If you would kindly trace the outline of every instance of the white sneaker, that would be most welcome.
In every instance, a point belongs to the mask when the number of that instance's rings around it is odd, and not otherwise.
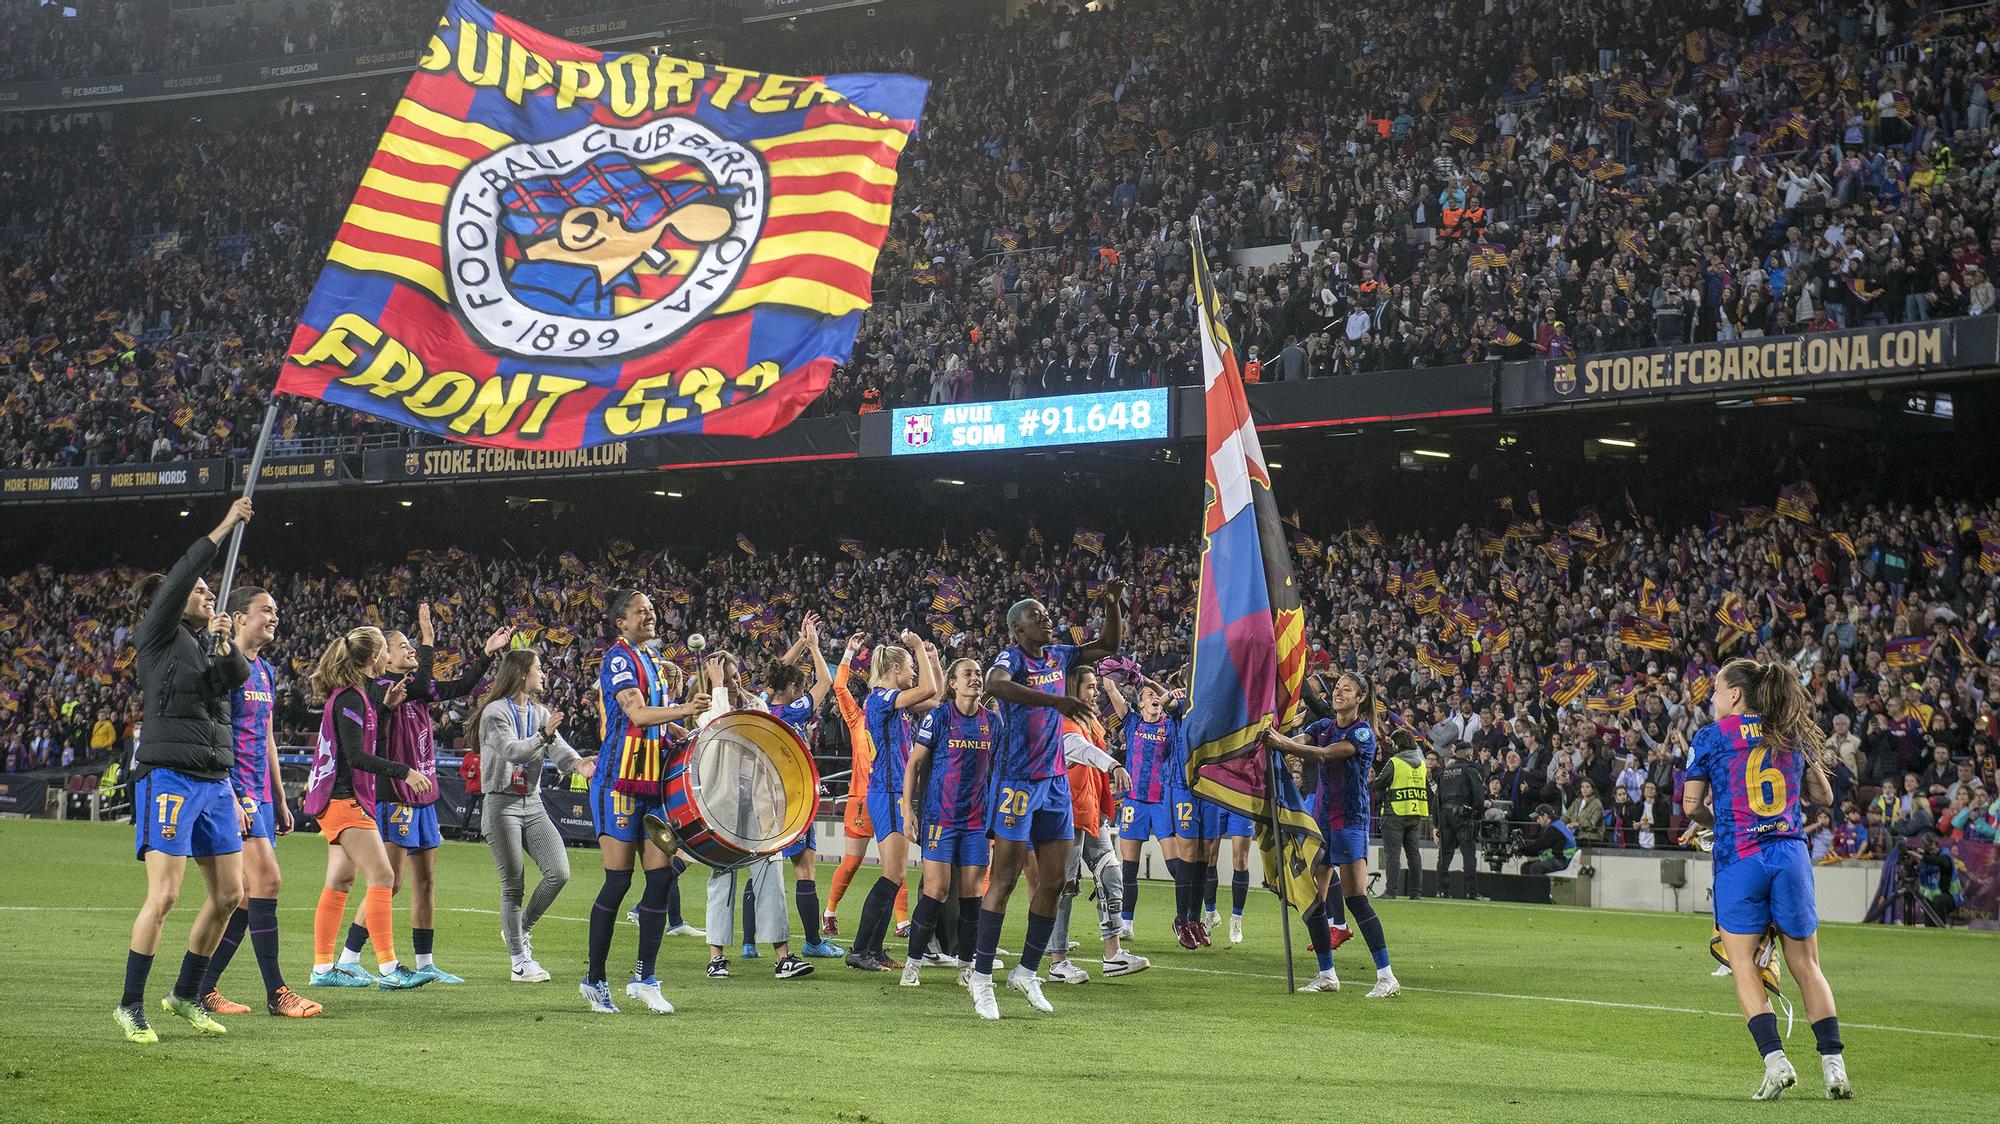
[[[1399,996],[1401,992],[1400,982],[1391,974],[1390,976],[1378,978],[1371,990],[1366,994],[1366,998],[1386,998]]]
[[[1005,962],[997,953],[992,960],[992,968],[997,971],[1007,968]],[[958,960],[954,962],[962,969],[972,970],[976,968],[976,962],[972,960]]]
[[[982,976],[976,973],[970,973],[968,980],[968,987],[974,1003],[975,1011],[981,1019],[997,1020],[1001,1017],[997,1002],[993,980],[990,975]]]
[[[905,960],[899,986],[914,987],[920,986],[920,970],[921,958],[912,957]]]
[[[1050,964],[1049,977],[1052,981],[1067,984],[1078,984],[1087,983],[1090,978],[1087,972],[1068,959]]]
[[[550,973],[537,962],[530,958],[523,957],[514,961],[510,977],[513,982],[530,983],[546,982],[551,979]]]
[[[1063,950],[1065,953],[1077,951],[1081,948],[1081,943],[1076,940],[1068,940]]]
[[[1218,912],[1214,910],[1207,910],[1203,916],[1203,925],[1207,928],[1214,928],[1220,923],[1220,916]]]
[[[1242,920],[1240,916],[1232,915],[1229,925],[1229,939],[1231,943],[1241,943],[1243,938],[1242,925]]]
[[[1138,973],[1150,968],[1150,961],[1127,950],[1122,950],[1117,955],[1103,960],[1104,976],[1108,978]]]
[[[1006,981],[1008,986],[1024,995],[1032,1007],[1045,1013],[1053,1013],[1053,1007],[1043,994],[1042,981],[1039,976],[1023,967],[1017,965],[1009,974]]]
[[[683,922],[666,930],[664,936],[703,938],[707,935],[703,929],[694,927]]]
[[[971,966],[960,966],[957,971],[957,984],[962,988],[970,988],[973,972]]]
[[[1134,927],[1132,921],[1125,921],[1121,923],[1119,931],[1119,936],[1121,940],[1127,940],[1132,939],[1134,932]]]
[[[1338,992],[1341,987],[1336,972],[1330,968],[1319,972],[1305,984],[1298,988],[1298,992]]]
[[[628,910],[625,916],[626,922],[635,925],[639,924],[638,911],[636,907]]]
[[[1844,1058],[1840,1055],[1825,1055],[1821,1058],[1827,1099],[1852,1099],[1854,1095],[1844,1064]]]
[[[1784,1091],[1797,1083],[1797,1073],[1787,1058],[1781,1053],[1774,1058],[1766,1061],[1763,1079],[1751,1099],[1757,1101],[1770,1101],[1779,1099]]]
[[[907,938],[911,929],[912,921],[906,919],[895,923],[894,932],[895,937],[899,938]]]
[[[1716,977],[1727,978],[1733,975],[1732,969],[1726,964],[1719,964],[1711,974],[1712,977]]]
[[[675,1009],[664,997],[656,979],[644,981],[633,981],[626,984],[625,993],[628,998],[636,1000],[642,1003],[653,1012],[659,1014],[673,1014]]]

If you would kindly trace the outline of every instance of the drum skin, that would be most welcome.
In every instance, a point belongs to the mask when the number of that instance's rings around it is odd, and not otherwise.
[[[662,785],[666,822],[647,816],[648,832],[663,850],[676,850],[718,872],[736,869],[785,849],[809,828],[818,803],[818,770],[807,746],[792,728],[763,710],[738,710],[725,713],[703,728],[693,741],[671,752]],[[765,809],[772,831],[762,838],[750,838],[731,830],[723,813],[723,800],[739,798],[742,787],[760,779],[781,789],[781,808]],[[720,754],[725,741],[736,751],[753,750],[761,757],[755,778],[741,773],[704,779],[701,765],[705,755]]]

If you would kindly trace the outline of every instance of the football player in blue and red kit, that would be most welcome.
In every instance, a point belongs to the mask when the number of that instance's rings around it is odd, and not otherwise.
[[[946,902],[955,894],[959,904],[955,948],[962,983],[969,983],[981,890],[990,857],[987,814],[995,744],[999,729],[998,714],[982,703],[983,686],[978,661],[963,657],[954,662],[944,677],[951,700],[925,714],[910,748],[903,783],[903,816],[918,840],[922,861],[921,894],[912,914],[911,942],[901,981],[903,986],[919,986],[919,964],[941,921]]]
[[[1314,796],[1316,817],[1324,840],[1323,864],[1317,872],[1321,901],[1303,917],[1320,967],[1318,973],[1301,991],[1337,991],[1340,985],[1333,966],[1333,943],[1327,910],[1337,915],[1333,923],[1344,928],[1340,898],[1372,953],[1378,976],[1368,998],[1385,998],[1400,995],[1400,985],[1392,970],[1380,920],[1366,894],[1370,805],[1369,780],[1378,745],[1372,721],[1374,699],[1372,686],[1359,672],[1347,671],[1338,676],[1330,692],[1334,715],[1309,724],[1300,739],[1272,731],[1263,736],[1267,746],[1318,764]],[[1341,898],[1334,896],[1336,873]]]
[[[1815,886],[1800,806],[1801,796],[1824,806],[1834,799],[1823,761],[1830,751],[1796,671],[1787,664],[1735,659],[1717,674],[1711,702],[1716,721],[1698,730],[1692,740],[1682,808],[1696,824],[1714,826],[1714,915],[1749,1030],[1764,1062],[1765,1074],[1752,1099],[1775,1100],[1798,1080],[1785,1052],[1755,956],[1768,929],[1777,929],[1786,962],[1798,984],[1816,1040],[1828,1099],[1852,1098],[1832,992],[1819,965]]]
[[[1101,587],[1103,624],[1096,638],[1080,646],[1053,643],[1049,611],[1037,600],[1024,600],[1010,607],[1006,618],[1013,644],[1001,652],[985,676],[986,692],[998,702],[1001,727],[988,822],[993,845],[991,876],[978,918],[973,972],[969,985],[979,1017],[1000,1018],[991,973],[1007,902],[1032,853],[1034,866],[1026,937],[1020,962],[1007,977],[1008,986],[1024,994],[1035,1009],[1052,1012],[1037,972],[1055,921],[1054,914],[1066,876],[1075,830],[1061,727],[1063,717],[1081,718],[1091,713],[1089,704],[1067,692],[1067,674],[1080,663],[1093,663],[1116,652],[1123,636],[1123,581],[1113,578]]]
[[[825,704],[832,682],[832,674],[820,646],[821,619],[817,613],[807,613],[796,644],[767,672],[768,710],[792,728],[810,747],[812,743],[811,726]],[[821,930],[822,916],[816,878],[816,830],[810,823],[805,833],[782,853],[791,862],[795,881],[795,902],[806,939],[802,951],[806,957],[840,957],[844,950],[824,940]],[[800,653],[810,656],[814,676],[809,684],[796,661]],[[744,914],[746,927],[755,913],[746,909]]]

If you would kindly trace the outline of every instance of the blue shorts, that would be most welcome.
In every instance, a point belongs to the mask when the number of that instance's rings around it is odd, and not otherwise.
[[[137,782],[134,793],[135,855],[142,860],[149,849],[180,857],[207,857],[241,853],[243,840],[237,796],[226,779],[202,780],[170,768],[150,767]]]
[[[1800,840],[1777,840],[1716,870],[1714,882],[1714,908],[1716,925],[1726,933],[1742,935],[1762,934],[1773,924],[1787,937],[1802,940],[1814,934],[1818,925],[1815,891],[1808,848]]]
[[[816,824],[809,824],[806,830],[799,839],[784,849],[781,854],[786,858],[794,858],[808,851],[817,851],[816,838]]]
[[[1173,822],[1169,806],[1165,803],[1126,799],[1121,802],[1118,825],[1118,835],[1121,840],[1145,841],[1150,838],[1165,839],[1173,836]]]
[[[1253,837],[1255,833],[1255,822],[1247,816],[1225,810],[1224,814],[1222,834],[1227,837],[1236,838],[1246,838]]]
[[[275,844],[277,836],[273,802],[266,800],[259,800],[256,806],[256,810],[253,814],[249,838],[262,838]]]
[[[885,840],[892,834],[900,834],[904,832],[901,794],[870,788],[866,795],[866,810],[870,819],[874,840],[879,843]]]
[[[435,805],[409,805],[386,801],[377,803],[376,820],[384,842],[412,852],[434,849],[440,846],[442,841]]]
[[[985,867],[990,863],[990,843],[984,828],[959,828],[930,824],[924,826],[921,832],[921,859],[926,862],[938,862],[960,867]]]
[[[1367,826],[1357,826],[1333,828],[1321,823],[1324,845],[1321,862],[1327,865],[1338,866],[1351,862],[1365,860],[1368,856],[1369,839]]]
[[[1208,840],[1221,838],[1224,809],[1185,790],[1177,790],[1172,794],[1173,834],[1183,839]]]
[[[628,843],[637,843],[646,838],[643,819],[648,814],[666,820],[665,800],[619,793],[609,786],[590,785],[589,792],[592,820],[595,834]]]
[[[1015,842],[1038,843],[1058,840],[1073,841],[1076,833],[1071,794],[1067,774],[1036,780],[997,780],[994,786],[992,804],[988,814],[989,832],[992,837]]]

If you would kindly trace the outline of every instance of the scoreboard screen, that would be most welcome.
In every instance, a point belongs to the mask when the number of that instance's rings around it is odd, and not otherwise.
[[[891,449],[894,456],[1025,449],[1170,438],[1169,389],[1155,388],[1004,401],[937,405],[897,409],[892,414]]]

